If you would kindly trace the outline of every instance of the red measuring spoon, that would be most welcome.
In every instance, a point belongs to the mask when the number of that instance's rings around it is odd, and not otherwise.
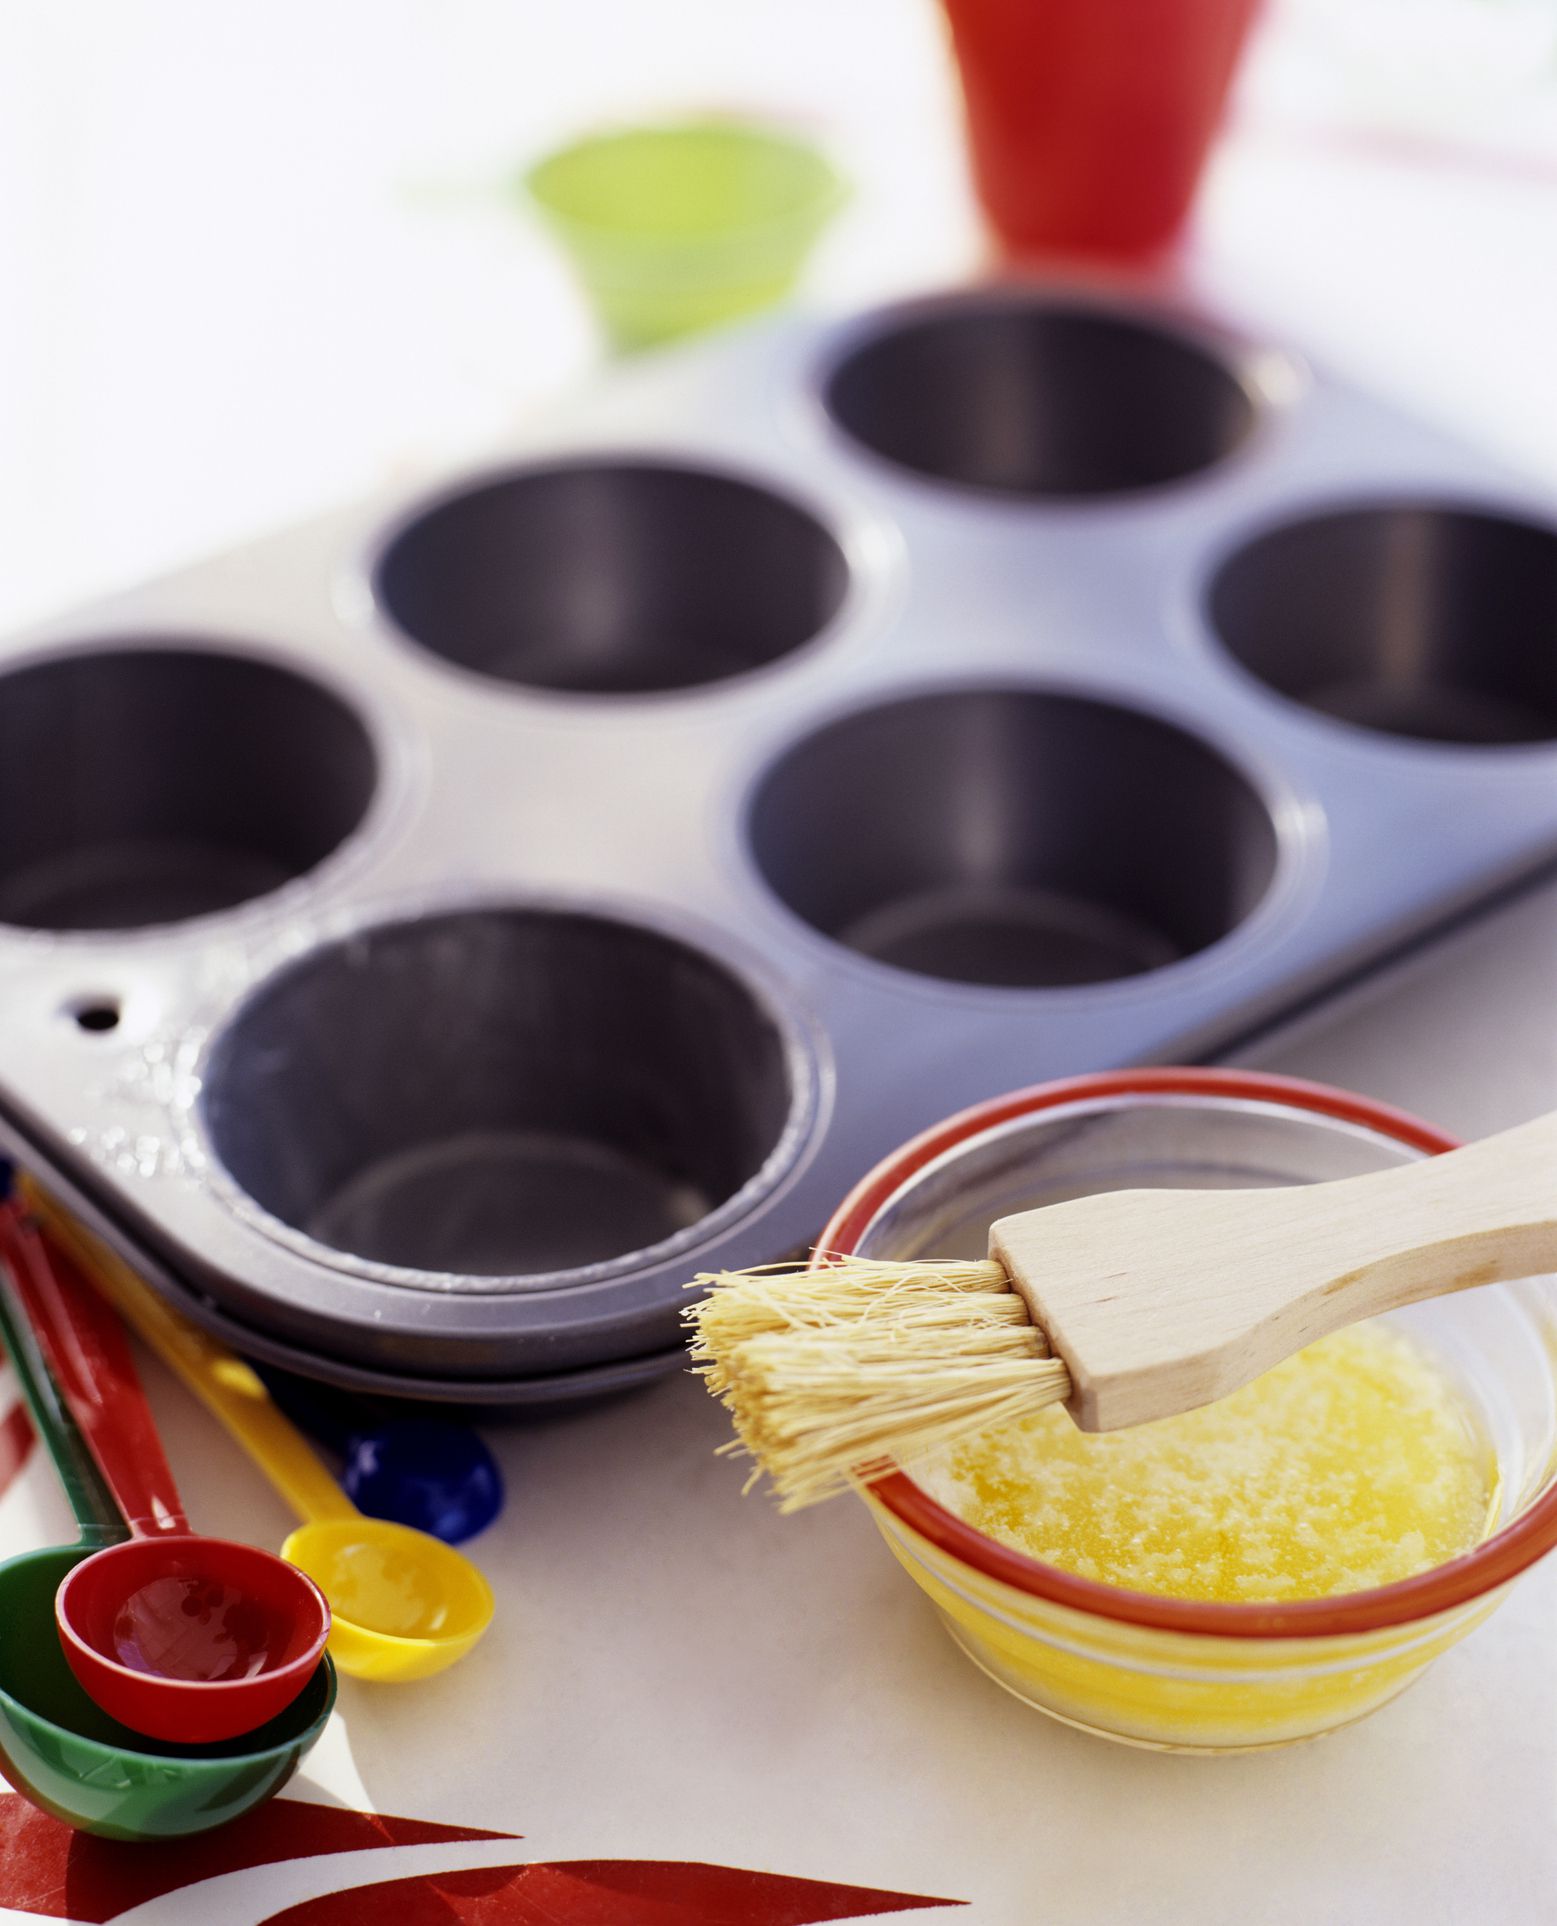
[[[311,1680],[330,1630],[329,1607],[307,1575],[269,1551],[191,1532],[122,1328],[115,1313],[28,1221],[0,1212],[0,1258],[11,1272],[51,1373],[133,1536],[82,1561],[66,1576],[56,1596],[56,1620],[65,1656],[83,1688],[113,1718],[147,1736],[191,1744],[228,1740],[260,1726],[283,1711]]]

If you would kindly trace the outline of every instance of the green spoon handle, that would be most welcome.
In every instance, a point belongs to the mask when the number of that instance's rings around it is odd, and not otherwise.
[[[11,1247],[17,1230],[19,1206],[12,1202],[0,1205],[0,1333],[35,1428],[50,1455],[80,1530],[82,1546],[100,1546],[120,1542],[129,1534],[46,1367],[29,1322],[15,1292],[9,1268]]]

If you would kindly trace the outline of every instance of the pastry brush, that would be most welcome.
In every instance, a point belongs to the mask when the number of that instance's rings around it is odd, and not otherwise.
[[[796,1509],[965,1435],[1062,1401],[1081,1430],[1106,1431],[1160,1419],[1219,1399],[1317,1338],[1351,1322],[1460,1289],[1557,1270],[1557,1112],[1461,1149],[1378,1173],[1293,1187],[1212,1191],[1149,1189],[1100,1193],[1001,1218],[990,1228],[987,1260],[938,1262],[816,1255],[810,1264],[700,1274],[707,1294],[688,1308],[692,1359],[734,1418],[737,1437],[724,1449],[747,1454],[768,1474],[784,1509]]]

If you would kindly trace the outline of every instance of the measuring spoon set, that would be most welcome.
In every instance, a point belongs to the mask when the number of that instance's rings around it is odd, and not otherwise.
[[[221,1823],[276,1792],[320,1733],[335,1699],[335,1666],[364,1679],[426,1678],[470,1651],[493,1616],[488,1582],[459,1552],[429,1534],[360,1512],[248,1366],[158,1301],[138,1279],[25,1182],[20,1195],[0,1205],[0,1330],[37,1432],[54,1462],[81,1533],[76,1545],[29,1553],[0,1565],[0,1769],[32,1800],[79,1828],[122,1838],[166,1838]],[[304,1521],[277,1554],[195,1532],[188,1522],[135,1368],[121,1317],[134,1328],[233,1434]]]

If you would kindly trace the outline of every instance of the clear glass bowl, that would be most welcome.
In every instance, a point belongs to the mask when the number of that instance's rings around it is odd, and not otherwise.
[[[1112,1588],[1045,1565],[972,1529],[901,1469],[875,1482],[863,1495],[894,1556],[934,1602],[953,1638],[975,1663],[1022,1700],[1071,1725],[1123,1742],[1160,1749],[1220,1752],[1277,1746],[1317,1735],[1366,1715],[1399,1693],[1437,1656],[1491,1614],[1514,1578],[1557,1542],[1557,1284],[1548,1279],[1485,1287],[1391,1315],[1429,1349],[1460,1388],[1494,1451],[1498,1476],[1487,1537],[1469,1553],[1409,1579],[1373,1590],[1289,1603],[1231,1605],[1171,1599]],[[1010,1212],[1102,1190],[1156,1186],[1218,1188],[1278,1185],[1347,1176],[1455,1147],[1453,1139],[1409,1116],[1363,1098],[1294,1080],[1232,1071],[1154,1069],[1093,1076],[1040,1087],[976,1107],[927,1132],[882,1162],[839,1209],[818,1248],[873,1257],[983,1256],[989,1222]]]

